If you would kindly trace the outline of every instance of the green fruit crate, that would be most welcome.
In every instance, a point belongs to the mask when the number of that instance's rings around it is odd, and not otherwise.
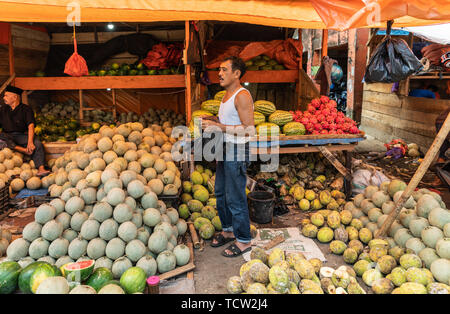
[[[9,206],[9,199],[10,199],[9,195],[9,191],[10,181],[9,181],[7,182],[6,182],[4,187],[0,189],[0,213],[1,213],[8,210]]]

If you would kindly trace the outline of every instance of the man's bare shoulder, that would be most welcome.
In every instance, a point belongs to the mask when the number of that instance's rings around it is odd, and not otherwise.
[[[239,104],[244,104],[253,103],[253,100],[251,95],[249,91],[245,90],[241,90],[236,96],[236,102]]]

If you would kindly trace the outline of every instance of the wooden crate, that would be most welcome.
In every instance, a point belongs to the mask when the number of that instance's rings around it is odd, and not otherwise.
[[[72,146],[76,144],[76,142],[50,142],[48,143],[43,143],[44,147],[46,161],[47,161],[51,159],[55,159],[63,155],[66,151],[70,150]]]

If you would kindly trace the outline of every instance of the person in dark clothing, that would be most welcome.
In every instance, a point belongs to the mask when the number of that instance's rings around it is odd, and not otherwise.
[[[11,145],[16,145],[12,148],[22,153],[30,156],[34,162],[35,166],[38,170],[38,176],[44,176],[50,173],[46,170],[44,166],[45,156],[43,145],[39,140],[35,138],[34,130],[35,124],[34,113],[31,107],[26,105],[21,102],[21,95],[23,91],[19,88],[11,86],[8,86],[3,97],[5,103],[6,104],[0,107],[0,127],[2,127],[2,137]]]

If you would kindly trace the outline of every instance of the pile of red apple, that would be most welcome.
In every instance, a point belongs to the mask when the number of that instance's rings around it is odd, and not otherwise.
[[[307,111],[304,112],[300,111],[291,112],[293,115],[293,120],[301,123],[305,126],[306,134],[356,134],[360,133],[355,121],[345,116],[344,113],[337,110],[337,105],[335,101],[330,99],[326,96],[321,96],[320,98],[314,99],[308,105]]]

